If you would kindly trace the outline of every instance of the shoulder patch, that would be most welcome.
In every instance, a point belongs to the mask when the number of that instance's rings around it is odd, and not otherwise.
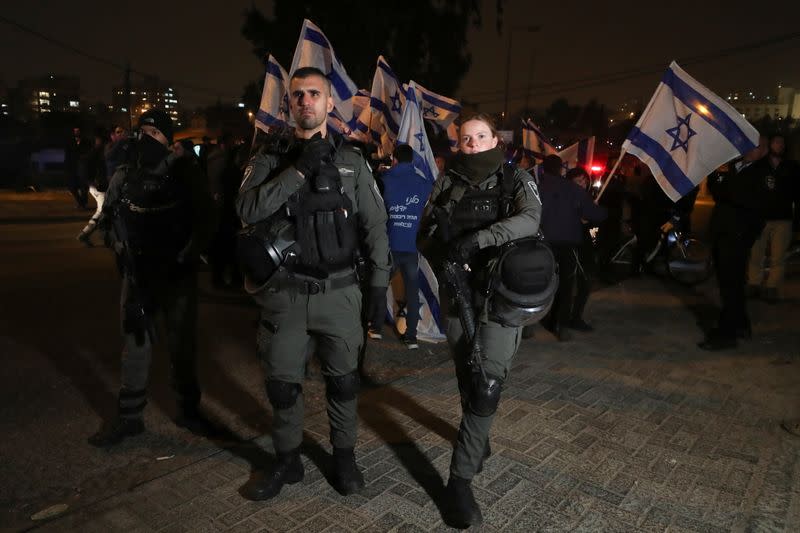
[[[533,179],[526,181],[526,186],[530,189],[532,193],[539,202],[540,203],[541,203],[541,199],[538,192],[538,189]]]
[[[355,176],[355,168],[351,165],[347,165],[337,164],[338,171],[341,177],[351,177]]]

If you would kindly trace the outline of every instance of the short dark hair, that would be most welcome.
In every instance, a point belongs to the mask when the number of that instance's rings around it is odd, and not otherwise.
[[[323,71],[318,68],[314,67],[300,67],[291,74],[290,78],[290,82],[294,79],[304,79],[312,76],[316,76],[320,77],[324,80],[329,93],[331,93],[331,85],[330,81],[327,76]]]
[[[393,153],[393,157],[400,163],[408,163],[413,161],[413,150],[410,145],[404,144],[399,144],[395,149]]]
[[[548,155],[543,159],[542,166],[543,170],[547,173],[554,176],[561,176],[563,161],[559,156],[555,155]]]

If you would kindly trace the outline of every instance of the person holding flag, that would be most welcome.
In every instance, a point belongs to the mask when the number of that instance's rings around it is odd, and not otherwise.
[[[528,173],[518,168],[504,165],[504,154],[490,116],[479,114],[461,123],[459,152],[454,155],[444,173],[436,182],[425,210],[417,242],[419,249],[437,270],[437,276],[449,280],[447,265],[470,265],[466,274],[469,294],[465,294],[448,281],[448,294],[451,300],[474,302],[485,309],[474,323],[470,321],[463,306],[450,305],[447,321],[447,337],[453,357],[461,397],[462,417],[450,467],[450,477],[446,489],[447,507],[444,520],[453,527],[465,528],[483,521],[471,487],[472,478],[482,470],[483,461],[490,455],[489,433],[500,398],[502,388],[521,340],[521,327],[507,326],[489,313],[485,301],[486,275],[490,262],[499,257],[499,247],[513,240],[537,235],[542,207],[536,184]],[[473,340],[480,348],[480,357],[474,357]]]

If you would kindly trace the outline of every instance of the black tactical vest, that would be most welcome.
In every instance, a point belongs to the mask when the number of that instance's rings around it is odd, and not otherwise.
[[[129,168],[123,183],[118,210],[118,214],[125,227],[127,245],[135,255],[175,257],[187,244],[191,238],[192,222],[190,195],[187,184],[181,181],[170,171],[164,174],[157,174],[147,169],[137,168]]]

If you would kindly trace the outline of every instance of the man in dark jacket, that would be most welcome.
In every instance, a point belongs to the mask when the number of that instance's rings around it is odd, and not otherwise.
[[[752,247],[749,269],[748,281],[750,293],[758,293],[761,289],[763,279],[763,298],[769,302],[774,303],[779,299],[785,273],[784,257],[792,239],[792,224],[796,209],[800,209],[800,166],[794,161],[785,158],[785,141],[783,135],[775,135],[770,138],[768,155],[755,163],[753,171],[759,176],[755,193],[759,209],[765,221],[765,225],[761,235]],[[769,248],[769,257],[768,272],[765,279],[763,265],[767,248]]]
[[[86,158],[91,148],[89,141],[82,136],[80,128],[74,127],[71,138],[65,151],[65,164],[67,176],[67,185],[70,192],[75,199],[76,205],[79,209],[86,209],[88,200],[88,186],[85,177]]]
[[[560,341],[569,340],[569,335],[565,330],[571,308],[572,295],[575,285],[578,265],[577,254],[583,235],[583,221],[600,222],[606,218],[608,210],[595,204],[588,192],[561,176],[562,160],[558,156],[550,155],[545,158],[542,164],[543,171],[539,186],[542,203],[541,230],[545,240],[551,247],[559,266],[559,287],[549,315],[543,322],[543,326],[557,336]]]

